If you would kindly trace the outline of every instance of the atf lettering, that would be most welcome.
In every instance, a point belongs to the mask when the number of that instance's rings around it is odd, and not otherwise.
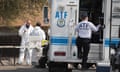
[[[84,30],[88,29],[88,24],[87,23],[83,23],[79,25],[79,28],[83,30]]]
[[[56,11],[55,18],[62,19],[62,18],[66,18],[67,16],[67,12],[64,12],[60,11],[62,12]]]

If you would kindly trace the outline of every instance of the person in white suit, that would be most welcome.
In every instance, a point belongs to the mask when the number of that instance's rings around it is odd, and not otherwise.
[[[19,36],[21,36],[21,43],[20,54],[19,55],[18,64],[23,64],[24,60],[25,59],[25,61],[27,65],[31,65],[31,64],[32,50],[33,49],[31,49],[28,47],[27,47],[29,43],[29,38],[30,34],[33,30],[33,25],[32,27],[31,22],[32,21],[28,20],[24,23],[26,24],[23,24],[20,28],[18,34],[19,32]],[[25,58],[23,57],[27,57]]]
[[[33,48],[32,57],[32,63],[33,65],[37,65],[38,61],[42,55],[42,49],[43,49],[41,45],[42,40],[45,40],[46,38],[45,32],[44,31],[41,27],[41,23],[39,22],[37,22],[36,25],[33,30],[31,34],[31,36],[37,36],[37,40],[35,39],[33,43],[35,44],[33,45],[32,45],[34,49]],[[35,40],[36,40],[36,41],[35,42]]]

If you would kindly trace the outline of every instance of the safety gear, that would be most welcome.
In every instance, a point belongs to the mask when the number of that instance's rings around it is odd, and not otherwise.
[[[42,43],[41,45],[43,39],[44,41],[46,37],[45,34],[46,33],[42,30],[40,26],[36,26],[33,30],[30,35],[32,36],[30,37],[34,36],[38,36],[39,39],[35,41],[34,41],[30,44],[34,44],[32,45],[34,49],[33,48],[32,57],[32,62],[38,62],[39,59],[42,55],[42,45],[41,47]],[[36,50],[37,47],[37,50],[40,50],[38,51],[36,51]]]
[[[29,39],[30,33],[31,33],[33,29],[32,25],[29,25],[29,27],[27,27],[27,24],[25,24],[22,26],[21,27],[19,30],[19,35],[20,35],[22,40],[21,41],[21,46],[20,50],[19,59],[18,63],[20,64],[23,63],[24,58],[25,56],[24,55],[26,54],[26,62],[27,64],[31,64],[32,48],[31,50],[28,46],[29,44]]]

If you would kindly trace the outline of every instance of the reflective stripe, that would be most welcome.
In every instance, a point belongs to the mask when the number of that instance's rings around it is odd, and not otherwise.
[[[103,41],[105,41],[105,45],[104,43],[105,47],[107,47],[111,44],[110,43],[112,44],[116,44],[117,46],[120,40],[119,38],[112,38],[110,42],[110,39],[107,38]]]
[[[50,41],[52,45],[68,45],[69,43],[69,38],[67,37],[56,37],[54,36],[50,38]],[[74,46],[76,41],[75,37],[72,37],[72,46]]]
[[[54,36],[50,38],[50,41],[52,45],[68,45],[69,44],[68,41],[69,43],[69,38],[67,37],[56,37]],[[113,38],[112,40],[111,38],[111,43],[114,44],[118,45],[117,44],[119,43],[120,39],[118,38]],[[110,41],[110,39],[106,38],[104,41],[104,43],[105,47],[109,47]],[[75,37],[72,37],[72,46],[76,45],[76,42],[75,44],[76,40]]]

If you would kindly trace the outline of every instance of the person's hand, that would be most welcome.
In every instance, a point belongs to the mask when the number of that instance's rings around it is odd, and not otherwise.
[[[103,23],[102,28],[105,28],[105,24],[104,25]]]
[[[24,30],[24,34],[26,31],[27,30]]]
[[[105,26],[104,24],[102,25],[101,25],[99,29],[102,30],[106,27]]]
[[[96,26],[100,29],[98,30],[103,30],[105,27],[104,23],[103,25],[99,24]]]

